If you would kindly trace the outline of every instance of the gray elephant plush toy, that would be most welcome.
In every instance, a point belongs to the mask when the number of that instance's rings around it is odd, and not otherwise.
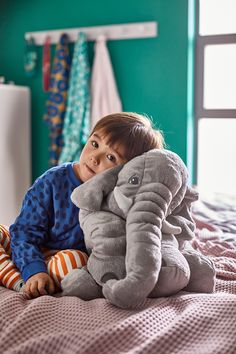
[[[112,303],[122,308],[132,308],[138,305],[147,297],[155,297],[168,296],[176,293],[181,290],[200,292],[213,292],[215,282],[215,271],[212,262],[206,257],[193,250],[190,242],[194,236],[194,224],[190,212],[191,203],[198,198],[196,192],[187,185],[188,175],[186,167],[180,157],[171,151],[155,149],[136,157],[124,165],[107,170],[89,180],[74,190],[71,197],[72,201],[80,208],[79,217],[80,224],[83,230],[87,249],[90,254],[86,268],[72,270],[61,282],[62,295],[74,295],[86,300],[104,296]]]

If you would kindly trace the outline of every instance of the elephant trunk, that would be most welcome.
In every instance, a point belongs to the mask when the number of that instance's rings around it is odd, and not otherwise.
[[[165,217],[171,195],[165,186],[163,186],[164,192],[160,195],[153,192],[147,192],[139,194],[135,199],[134,205],[130,209],[126,220],[127,231],[126,235],[127,239],[126,260],[126,277],[118,281],[114,279],[108,281],[103,288],[103,295],[107,298],[114,304],[122,308],[130,308],[135,307],[147,297],[153,289],[158,279],[162,261],[161,252],[161,230],[162,222]]]

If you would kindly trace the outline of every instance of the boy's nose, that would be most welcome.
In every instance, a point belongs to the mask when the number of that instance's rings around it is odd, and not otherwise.
[[[94,156],[93,155],[91,159],[93,164],[94,165],[96,166],[97,164],[98,166],[99,160],[97,157]]]

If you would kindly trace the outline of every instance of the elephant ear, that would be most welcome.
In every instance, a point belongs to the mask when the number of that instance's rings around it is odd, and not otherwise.
[[[184,247],[185,241],[191,241],[195,236],[195,223],[193,219],[191,211],[192,203],[194,203],[198,198],[198,193],[192,188],[188,186],[184,197],[181,203],[178,207],[173,210],[172,214],[167,217],[167,221],[171,223],[171,224],[181,228],[182,232],[178,235],[177,239],[179,244],[179,248],[181,249]]]
[[[101,209],[101,206],[104,199],[114,188],[117,182],[118,174],[120,170],[124,167],[121,165],[107,170],[103,172],[98,174],[76,188],[74,190],[71,195],[71,199],[74,204],[81,209],[93,211],[97,211]]]

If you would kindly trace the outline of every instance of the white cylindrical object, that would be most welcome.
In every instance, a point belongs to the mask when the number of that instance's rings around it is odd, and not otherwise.
[[[30,106],[30,92],[29,88],[12,85],[0,85],[0,171],[0,224],[11,225],[19,213],[24,195],[31,183],[31,161]]]

